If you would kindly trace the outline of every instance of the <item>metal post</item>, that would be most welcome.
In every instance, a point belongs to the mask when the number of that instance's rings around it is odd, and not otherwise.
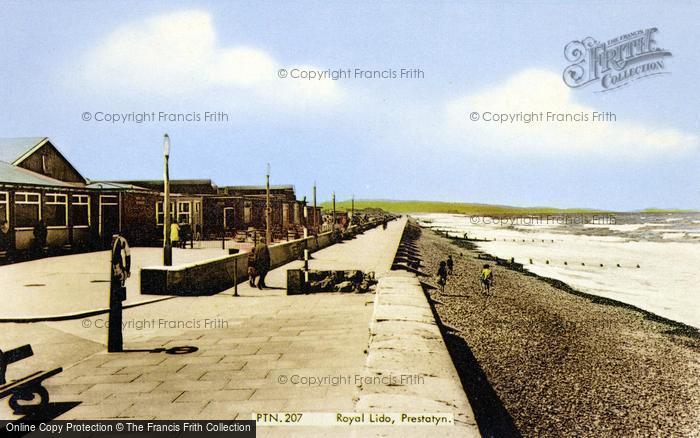
[[[313,191],[313,223],[314,229],[317,233],[318,231],[318,225],[317,210],[316,195],[317,189],[316,182],[314,182]]]
[[[238,282],[237,271],[238,257],[234,257],[234,275],[233,273],[234,280],[234,295],[232,295],[236,297],[239,296],[238,293]]]
[[[168,134],[164,134],[164,139],[164,216],[164,237],[163,260],[163,264],[166,266],[172,266],[172,252],[170,222],[170,204],[169,197],[170,199],[169,180],[169,164],[170,142]]]
[[[351,219],[354,218],[354,194],[352,195],[351,206]]]
[[[269,185],[270,177],[270,165],[271,164],[267,163],[266,186],[266,244],[270,245],[272,241],[271,238],[271,223],[270,225],[271,218],[270,195],[270,183]]]
[[[332,200],[333,216],[333,220],[332,231],[334,231],[336,226],[336,200],[335,193],[333,190],[332,195]]]

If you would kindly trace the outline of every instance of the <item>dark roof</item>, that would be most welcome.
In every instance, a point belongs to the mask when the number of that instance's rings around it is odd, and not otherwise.
[[[170,179],[169,181],[171,185],[213,185],[211,179]],[[149,185],[162,185],[164,180],[160,180],[130,180],[112,181],[118,183],[125,183]]]
[[[222,189],[243,191],[248,190],[265,190],[267,186],[261,185],[239,185],[237,186],[228,186],[222,187]],[[270,188],[272,190],[294,190],[294,185],[271,185]]]
[[[44,143],[49,138],[45,137],[23,137],[19,138],[0,138],[0,161],[2,161],[10,164],[14,164],[38,146]]]
[[[39,174],[20,167],[15,166],[4,161],[0,161],[0,184],[9,183],[9,184],[26,185],[46,186],[71,188],[84,187],[82,183],[71,183],[62,181]]]
[[[148,189],[131,184],[118,182],[106,181],[90,181],[86,187],[90,189],[103,190],[126,190],[147,191],[151,191]]]

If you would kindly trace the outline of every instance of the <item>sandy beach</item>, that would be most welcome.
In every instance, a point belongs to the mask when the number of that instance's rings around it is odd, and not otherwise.
[[[446,239],[424,228],[418,241],[423,264],[421,269],[431,277],[423,277],[428,292],[435,301],[434,310],[445,326],[444,335],[484,436],[668,436],[700,436],[700,339],[695,329],[665,320],[656,319],[631,307],[571,290],[564,285],[551,284],[532,274],[515,271],[502,266],[495,266],[495,287],[489,296],[480,291],[477,276],[484,261],[478,258],[480,253],[467,243]],[[455,258],[455,272],[449,277],[444,294],[435,289],[438,263],[449,254]]]

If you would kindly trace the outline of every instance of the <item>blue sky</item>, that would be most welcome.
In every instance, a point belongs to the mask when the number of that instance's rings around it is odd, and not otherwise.
[[[300,196],[309,195],[316,179],[321,199],[328,199],[332,189],[341,198],[425,199],[533,206],[588,207],[629,210],[651,207],[700,208],[698,123],[698,28],[700,5],[675,1],[672,8],[661,2],[328,2],[158,2],[0,1],[0,137],[49,136],[85,176],[95,179],[159,178],[162,172],[161,141],[164,131],[172,137],[171,175],[175,178],[211,178],[220,185],[262,183],[266,161],[272,164],[272,183],[294,183]],[[594,87],[568,89],[560,78],[565,67],[564,45],[588,36],[604,40],[650,26],[658,28],[656,43],[674,54],[665,60],[669,74],[645,79],[613,92],[595,93]],[[468,120],[470,111],[612,111],[618,121],[605,124],[548,124],[505,126]],[[358,79],[311,81],[277,77],[278,69],[380,69],[421,68],[423,79]],[[82,121],[83,112],[126,113],[154,112],[178,113],[222,111],[230,115],[227,123],[180,122],[120,123]]]

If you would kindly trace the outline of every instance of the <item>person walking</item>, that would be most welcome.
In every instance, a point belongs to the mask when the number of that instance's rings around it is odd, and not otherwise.
[[[453,255],[448,255],[448,257],[446,263],[448,274],[452,275],[453,274],[454,262],[452,256]]]
[[[257,276],[256,261],[256,249],[255,247],[248,253],[247,262],[247,271],[249,279],[249,283],[251,287],[256,287],[255,281]]]
[[[482,270],[480,274],[480,280],[482,288],[488,294],[493,283],[493,272],[488,264],[484,264]]]
[[[445,287],[448,273],[447,272],[446,262],[444,261],[440,261],[439,268],[437,273],[438,281],[438,285],[440,288],[440,292],[444,292]]]
[[[266,276],[269,271],[271,262],[269,250],[264,238],[260,238],[260,243],[256,246],[255,251],[256,254],[255,259],[256,262],[255,265],[259,278],[257,287],[261,290],[267,287],[265,281]]]

